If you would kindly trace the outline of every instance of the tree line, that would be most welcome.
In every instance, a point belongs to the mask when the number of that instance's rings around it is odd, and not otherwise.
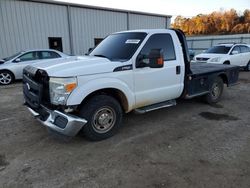
[[[172,26],[174,28],[183,30],[186,35],[198,35],[219,34],[233,34],[250,33],[250,10],[248,9],[245,10],[242,15],[239,15],[235,9],[230,9],[232,10],[224,11],[217,11],[213,12],[210,14],[200,14],[196,16],[191,18],[187,18],[180,16],[176,17]]]

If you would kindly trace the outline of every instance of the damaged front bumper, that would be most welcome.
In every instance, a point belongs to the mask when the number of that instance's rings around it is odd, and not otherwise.
[[[63,135],[73,137],[71,136],[75,136],[82,128],[87,122],[87,120],[86,120],[70,114],[66,114],[56,110],[50,110],[44,107],[43,106],[43,110],[48,114],[46,117],[47,118],[41,118],[41,115],[37,112],[28,106],[26,104],[26,106],[33,116],[46,127]]]

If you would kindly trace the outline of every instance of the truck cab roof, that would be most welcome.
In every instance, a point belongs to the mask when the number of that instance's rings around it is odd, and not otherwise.
[[[132,32],[130,33],[135,32],[142,32],[150,34],[157,33],[164,33],[168,32],[169,33],[174,31],[170,29],[139,29],[137,30],[132,30],[117,32],[113,34],[122,33],[128,33]]]

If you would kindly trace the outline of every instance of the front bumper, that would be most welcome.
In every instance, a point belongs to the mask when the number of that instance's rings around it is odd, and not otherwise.
[[[191,60],[192,63],[207,63],[207,61],[201,61],[195,60]]]
[[[49,114],[47,118],[45,120],[42,118],[40,118],[40,114],[35,111],[31,108],[27,106],[28,109],[35,118],[39,121],[46,127],[50,129],[66,136],[75,136],[82,128],[87,122],[87,120],[83,119],[73,115],[65,114],[56,110],[52,111],[46,108],[43,109]]]

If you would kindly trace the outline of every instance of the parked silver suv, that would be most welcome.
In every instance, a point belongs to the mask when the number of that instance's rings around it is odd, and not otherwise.
[[[6,58],[0,59],[0,84],[5,85],[11,84],[14,80],[21,79],[22,79],[22,76],[23,68],[28,65],[45,60],[56,58],[62,58],[67,57],[69,56],[65,54],[56,50],[46,49],[37,49],[35,50],[31,50],[18,52],[18,53]]]

